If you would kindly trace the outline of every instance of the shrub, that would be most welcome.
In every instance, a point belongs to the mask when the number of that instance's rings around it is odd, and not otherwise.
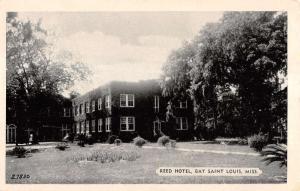
[[[55,148],[60,150],[63,151],[67,148],[69,148],[68,144],[64,142],[57,144]]]
[[[12,154],[18,157],[18,158],[22,158],[26,157],[26,155],[29,151],[28,150],[21,146],[17,146],[12,150]]]
[[[114,162],[122,160],[127,161],[133,161],[140,157],[140,156],[137,151],[131,150],[111,149],[98,149],[87,153],[81,153],[78,155],[72,157],[71,160],[76,161],[74,162],[85,161],[95,161],[103,163]]]
[[[78,145],[82,147],[84,147],[85,140],[85,136],[83,134],[79,134],[78,137]]]
[[[91,145],[94,144],[95,141],[93,136],[90,134],[88,134],[86,138],[87,144]]]
[[[110,135],[107,140],[106,142],[109,144],[113,144],[114,142],[118,137],[119,136],[114,135]]]
[[[139,136],[133,139],[134,145],[137,145],[135,146],[141,147],[145,144],[146,144],[147,141],[141,137]]]
[[[115,139],[114,143],[116,146],[120,146],[122,143],[123,142],[119,139]]]
[[[268,145],[262,150],[261,155],[264,156],[263,162],[264,161],[265,161],[267,165],[276,161],[279,161],[280,163],[280,167],[287,166],[287,145],[285,144],[272,144]]]
[[[244,138],[239,138],[237,144],[240,145],[248,145],[248,140]]]
[[[171,148],[175,148],[176,146],[176,141],[174,140],[170,140],[169,144]]]
[[[257,135],[254,135],[248,138],[248,143],[250,147],[251,148],[252,148],[257,151],[261,151],[263,147],[267,145],[268,144],[267,137],[263,135],[259,134],[255,134]]]
[[[164,146],[165,146],[172,140],[168,137],[170,136],[164,136],[166,135],[159,137],[157,141],[158,144]]]

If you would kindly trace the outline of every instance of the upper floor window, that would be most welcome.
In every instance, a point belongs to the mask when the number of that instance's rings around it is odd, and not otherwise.
[[[108,96],[105,96],[105,108],[111,108],[111,100],[110,95],[106,95]]]
[[[86,113],[90,113],[90,103],[88,102],[85,103],[86,109]]]
[[[66,117],[70,117],[70,109],[68,108],[64,108],[63,111],[64,112],[63,116]]]
[[[187,130],[188,128],[188,119],[185,117],[178,117],[177,119],[176,117],[177,128],[175,129],[180,130]]]
[[[134,94],[120,94],[120,107],[134,107]]]
[[[106,132],[110,132],[111,130],[111,117],[107,117],[105,121]]]
[[[80,104],[80,113],[81,115],[84,114],[84,108],[83,104]]]
[[[102,99],[100,98],[98,98],[98,110],[101,110],[102,108]]]
[[[121,117],[120,120],[120,130],[123,131],[134,131],[135,129],[135,118],[133,117]]]
[[[96,111],[95,110],[95,100],[93,100],[92,103],[92,112]]]
[[[155,112],[159,112],[159,105],[160,107],[159,102],[159,96],[154,96],[154,108]]]
[[[98,132],[102,132],[103,120],[102,119],[98,119]]]
[[[187,101],[180,101],[179,104],[179,108],[186,109],[187,107]]]

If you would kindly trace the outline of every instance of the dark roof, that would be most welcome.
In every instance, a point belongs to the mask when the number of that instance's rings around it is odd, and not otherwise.
[[[150,85],[155,85],[159,86],[159,80],[157,79],[152,79],[150,80],[141,80],[137,82],[119,81],[112,81],[98,87],[84,94],[73,99],[72,101],[76,103],[80,103],[89,99],[92,97],[98,96],[105,92],[109,90],[109,88],[114,87],[132,85],[147,87],[148,86],[153,87]]]

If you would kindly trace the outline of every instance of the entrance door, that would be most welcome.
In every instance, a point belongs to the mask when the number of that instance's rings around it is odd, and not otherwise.
[[[6,130],[6,142],[9,143],[15,143],[16,141],[16,130],[17,126],[14,124],[9,124],[11,125],[7,125]]]

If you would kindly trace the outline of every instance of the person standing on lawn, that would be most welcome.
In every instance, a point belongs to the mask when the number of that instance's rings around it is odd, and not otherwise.
[[[29,138],[29,144],[33,144],[33,133],[30,133]]]

